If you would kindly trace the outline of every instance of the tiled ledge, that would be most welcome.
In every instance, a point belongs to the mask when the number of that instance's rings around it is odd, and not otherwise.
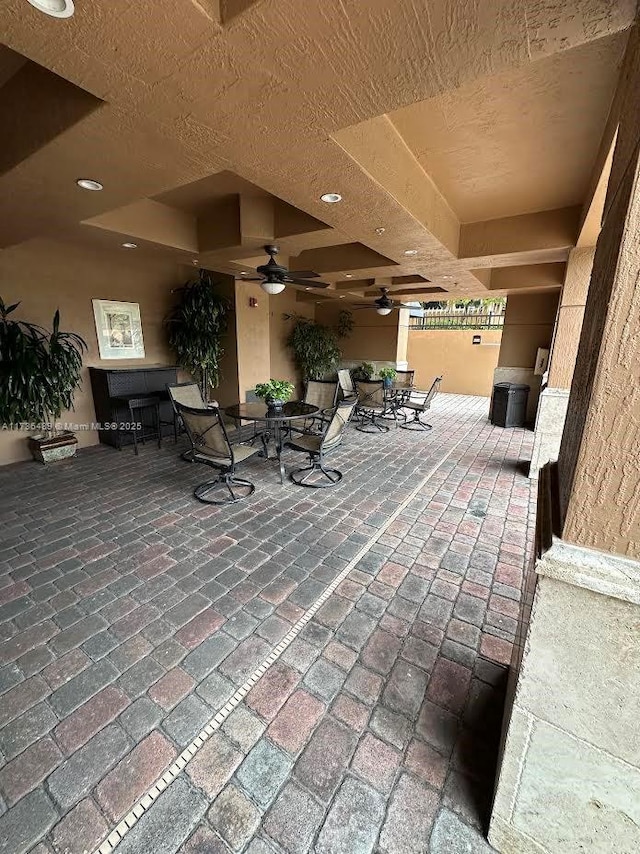
[[[640,562],[613,554],[601,552],[596,550],[567,543],[554,536],[551,548],[545,552],[536,565],[536,570],[539,575],[550,577],[600,594],[613,597],[640,606]]]

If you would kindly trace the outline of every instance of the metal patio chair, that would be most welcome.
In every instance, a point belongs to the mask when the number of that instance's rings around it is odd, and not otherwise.
[[[335,486],[342,478],[342,474],[339,470],[326,468],[325,463],[326,455],[337,448],[341,444],[344,431],[356,407],[356,399],[352,398],[337,405],[333,410],[326,429],[323,435],[302,435],[294,438],[285,445],[289,448],[309,455],[309,466],[290,471],[290,478],[295,484],[310,488],[325,488]],[[311,477],[319,471],[324,478],[319,482],[308,482]]]
[[[339,385],[340,387],[342,398],[345,399],[356,396],[356,391],[350,371],[347,369],[342,369],[337,371]]]
[[[192,408],[176,402],[176,407],[192,445],[191,454],[192,461],[206,464],[220,469],[219,475],[213,480],[202,483],[195,488],[194,495],[197,499],[207,504],[222,505],[234,503],[248,497],[254,493],[255,485],[250,481],[236,477],[235,470],[238,464],[257,453],[261,449],[231,443],[218,408]]]
[[[360,420],[360,424],[356,427],[357,431],[370,433],[377,432],[385,432],[389,431],[389,425],[381,423],[380,419],[390,414],[397,424],[395,410],[390,410],[385,397],[384,385],[382,380],[373,380],[369,381],[356,381],[357,399],[356,415]]]
[[[327,422],[327,416],[324,414],[335,407],[337,399],[339,386],[337,381],[317,380],[309,380],[306,385],[303,402],[319,407],[319,413],[305,420],[301,431],[292,426],[293,432],[315,433],[322,432]]]
[[[217,406],[216,401],[209,404],[204,402],[201,392],[200,387],[197,383],[192,382],[175,383],[166,385],[167,394],[172,405],[174,416],[173,427],[174,425],[174,439],[177,444],[180,428],[180,418],[175,407],[177,403],[195,409],[205,409],[211,406]]]
[[[435,378],[429,390],[427,391],[411,391],[408,398],[397,408],[397,413],[403,420],[399,421],[399,426],[404,429],[428,431],[432,429],[431,425],[422,420],[422,416],[429,409],[434,398],[438,392],[443,377],[441,376]]]

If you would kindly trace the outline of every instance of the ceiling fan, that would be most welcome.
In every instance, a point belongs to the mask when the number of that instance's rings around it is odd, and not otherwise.
[[[381,315],[389,315],[393,309],[412,308],[416,306],[400,302],[394,302],[388,295],[390,290],[385,287],[380,287],[382,295],[371,303],[366,304],[362,303],[357,306],[355,310],[369,309],[374,308]]]
[[[294,271],[290,273],[288,269],[276,262],[275,257],[279,251],[278,247],[274,245],[265,245],[264,249],[269,256],[268,262],[255,268],[260,278],[249,278],[242,275],[241,280],[246,281],[260,281],[261,287],[266,293],[274,295],[283,291],[286,284],[290,283],[316,288],[324,288],[329,287],[329,283],[314,280],[320,275],[313,271]]]

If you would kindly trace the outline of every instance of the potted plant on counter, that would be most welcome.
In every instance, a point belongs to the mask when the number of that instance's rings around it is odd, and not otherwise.
[[[294,391],[294,385],[288,381],[271,379],[267,382],[258,384],[255,389],[255,394],[260,398],[264,399],[267,406],[271,409],[282,409],[285,402],[289,400]]]
[[[363,362],[362,364],[351,371],[353,380],[363,382],[370,381],[375,373],[375,369],[373,364],[368,362]]]
[[[74,456],[78,442],[73,432],[55,428],[63,412],[73,408],[74,392],[80,383],[83,351],[87,349],[85,341],[76,333],[60,331],[60,315],[58,310],[54,315],[51,334],[38,325],[10,318],[20,303],[7,306],[0,298],[0,422],[9,429],[36,426],[37,432],[28,439],[29,447],[34,458],[44,463]]]
[[[392,385],[397,375],[395,369],[390,367],[383,367],[378,371],[379,377],[383,380],[383,384],[385,388],[391,388]]]

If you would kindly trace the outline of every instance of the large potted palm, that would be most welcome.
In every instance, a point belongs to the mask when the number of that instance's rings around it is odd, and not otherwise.
[[[200,270],[198,282],[189,282],[179,289],[180,300],[165,319],[169,344],[176,355],[178,364],[192,375],[199,384],[204,402],[209,401],[209,390],[218,385],[220,378],[220,361],[223,354],[222,339],[227,329],[227,316],[230,309],[229,301],[220,293],[208,270]]]
[[[20,303],[7,306],[0,298],[0,421],[10,429],[25,429],[37,431],[27,439],[33,458],[45,463],[75,455],[77,440],[73,432],[59,429],[58,423],[63,411],[72,410],[75,390],[80,384],[83,353],[87,345],[77,333],[60,331],[60,312],[56,311],[50,332],[35,324],[11,318]]]

